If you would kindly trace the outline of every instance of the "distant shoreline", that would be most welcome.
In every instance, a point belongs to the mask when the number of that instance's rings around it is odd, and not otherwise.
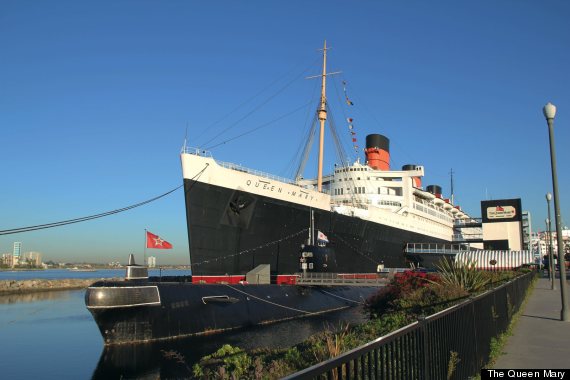
[[[0,280],[0,296],[12,294],[23,294],[27,293],[65,290],[82,289],[86,288],[95,282],[103,279],[99,278],[92,278],[90,279],[53,279],[15,280]],[[104,279],[108,281],[113,279]]]

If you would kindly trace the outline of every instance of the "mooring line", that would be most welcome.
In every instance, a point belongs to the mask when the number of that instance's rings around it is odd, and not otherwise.
[[[303,313],[307,315],[314,314],[318,314],[321,312],[311,312],[298,309],[275,303],[253,295],[235,288],[227,284],[224,284],[228,287],[236,291],[246,295],[246,296],[254,298],[260,301],[261,301],[283,308]]]
[[[0,235],[4,235],[20,233],[44,229],[58,227],[92,220],[112,215],[123,212],[148,204],[164,197],[183,187],[183,184],[165,193],[145,201],[118,209],[88,216],[82,217],[61,221],[43,224],[4,230],[0,230]],[[205,171],[209,164],[206,164],[206,166],[190,180],[196,179]]]
[[[343,297],[330,293],[322,289],[318,289],[322,292],[337,298],[350,302],[357,304],[363,305],[366,303],[362,302],[356,301]]]

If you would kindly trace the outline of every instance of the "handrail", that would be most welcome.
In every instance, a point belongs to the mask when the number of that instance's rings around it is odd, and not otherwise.
[[[528,273],[499,286],[432,315],[419,320],[352,350],[283,378],[284,380],[322,378],[323,374],[327,379],[336,378],[353,378],[360,378],[357,373],[368,374],[368,378],[372,378],[371,374],[375,374],[374,378],[413,378],[424,379],[444,378],[448,373],[449,355],[452,350],[461,358],[454,369],[454,378],[469,378],[479,372],[479,365],[489,359],[488,349],[492,338],[505,331],[513,315],[521,305],[535,273]],[[492,318],[481,318],[482,315],[492,315]]]
[[[471,248],[469,244],[456,244],[434,243],[407,243],[405,249],[405,253],[435,253],[454,254],[460,252],[471,251],[476,249]]]
[[[283,177],[278,176],[257,170],[245,167],[241,165],[222,161],[213,159],[220,166],[229,169],[250,174],[269,179],[275,180],[281,182],[298,186],[305,189],[311,190],[310,188],[297,184],[294,180]],[[182,154],[189,154],[198,156],[203,157],[214,158],[211,152],[206,150],[202,150],[198,148],[190,147],[182,147]]]

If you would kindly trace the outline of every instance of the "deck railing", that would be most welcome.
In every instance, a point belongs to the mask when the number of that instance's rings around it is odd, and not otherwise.
[[[220,166],[229,169],[241,172],[250,174],[269,179],[289,184],[297,185],[297,186],[306,188],[302,186],[299,186],[294,180],[287,178],[274,175],[264,172],[253,169],[248,168],[238,164],[216,160],[213,160]],[[182,153],[190,154],[198,156],[213,158],[211,152],[206,150],[202,150],[198,148],[188,147],[182,147]]]
[[[491,340],[506,331],[512,317],[520,307],[534,275],[532,271],[505,284],[436,314],[432,315],[334,358],[291,375],[284,379],[420,379],[424,380],[445,379],[466,379],[476,375],[489,360]]]
[[[474,250],[467,244],[459,244],[437,243],[407,243],[405,249],[406,253],[433,254],[455,254],[461,252]]]

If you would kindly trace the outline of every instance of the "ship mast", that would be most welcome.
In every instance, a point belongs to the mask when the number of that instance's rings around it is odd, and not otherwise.
[[[326,52],[327,54],[326,40],[324,41],[323,56],[323,64],[322,77],[321,96],[320,105],[318,111],[318,117],[320,124],[319,146],[318,167],[317,188],[320,193],[322,190],[322,174],[324,154],[324,130],[325,122],[327,117],[326,104]]]
[[[326,71],[326,60],[327,48],[326,41],[325,39],[323,49],[323,66],[321,75],[312,76],[306,78],[309,79],[321,77],[322,81],[321,90],[321,97],[319,106],[318,111],[318,118],[320,123],[319,146],[318,167],[317,184],[317,188],[320,193],[322,190],[322,178],[324,154],[324,130],[325,122],[327,118],[327,112],[326,107],[327,103],[326,96],[326,79],[327,75],[331,75],[340,73],[340,71],[336,72],[328,73]]]

